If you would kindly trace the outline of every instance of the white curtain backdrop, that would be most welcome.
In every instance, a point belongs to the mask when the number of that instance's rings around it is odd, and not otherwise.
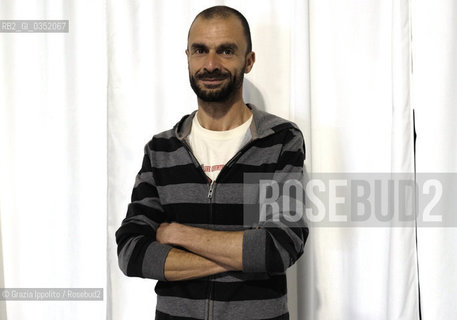
[[[0,185],[1,255],[3,268],[1,288],[102,288],[106,286],[107,192],[107,140],[106,136],[107,110],[107,70],[105,4],[101,1],[2,1],[0,3],[0,19],[70,19],[70,33],[32,33],[28,34],[0,33]],[[105,317],[105,302],[27,301],[9,301],[0,305],[2,319],[101,319]]]
[[[457,100],[457,2],[452,0],[439,1],[434,4],[421,0],[413,5],[413,29],[414,33],[413,44],[413,104],[416,110],[417,152],[417,172],[430,172],[453,173],[457,172]],[[457,306],[455,298],[457,294],[457,231],[454,224],[454,228],[418,228],[419,273],[421,288],[421,303],[423,319],[452,319],[457,317]],[[452,194],[445,204],[446,214],[455,217],[457,205],[456,195]]]
[[[54,34],[22,34],[0,33],[0,288],[104,288],[104,301],[0,301],[0,320],[51,319],[154,319],[155,307],[154,280],[124,277],[118,267],[114,234],[125,215],[135,177],[141,165],[143,146],[155,133],[170,128],[184,115],[196,109],[196,98],[189,85],[185,51],[188,28],[197,13],[210,6],[224,4],[239,9],[249,21],[257,60],[252,71],[245,79],[245,100],[265,110],[296,122],[304,133],[307,149],[306,170],[309,175],[318,172],[414,172],[413,108],[416,115],[417,146],[416,172],[457,172],[457,120],[457,44],[457,6],[453,0],[441,0],[437,2],[398,0],[316,0],[216,1],[212,0],[52,1],[0,0],[0,19],[69,19],[70,33]],[[457,319],[457,267],[457,234],[455,228],[416,228],[413,220],[407,227],[361,228],[312,227],[302,259],[288,271],[290,319],[307,320],[418,320],[420,307],[423,320]],[[454,214],[455,203],[449,203],[449,214]]]

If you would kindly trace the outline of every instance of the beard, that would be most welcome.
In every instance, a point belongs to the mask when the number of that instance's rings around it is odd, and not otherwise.
[[[198,98],[206,102],[224,102],[230,99],[237,91],[242,86],[244,77],[245,68],[244,66],[240,72],[233,75],[230,71],[224,72],[216,68],[213,72],[207,72],[207,71],[193,75],[189,73],[189,77],[191,86]],[[198,85],[197,80],[204,80],[206,79],[215,79],[220,80],[224,79],[229,79],[228,83],[224,85],[220,84],[214,85],[209,85],[201,87]]]

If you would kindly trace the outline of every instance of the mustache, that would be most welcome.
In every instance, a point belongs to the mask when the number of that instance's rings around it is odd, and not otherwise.
[[[231,76],[230,73],[224,73],[218,70],[216,70],[212,72],[203,72],[195,75],[195,78],[199,80],[222,80],[230,77]]]

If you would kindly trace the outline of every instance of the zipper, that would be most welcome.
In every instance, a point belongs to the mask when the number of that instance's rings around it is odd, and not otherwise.
[[[211,181],[208,192],[208,196],[210,208],[210,223],[212,223],[212,202],[214,190],[216,182],[220,182],[223,172],[226,176],[226,171],[230,169],[230,165],[236,161],[248,148],[254,140],[251,140],[230,159],[224,166],[215,180]],[[210,276],[209,279],[210,283],[208,296],[207,313],[207,320],[213,320],[213,307],[212,292],[214,287],[213,276]]]
[[[195,156],[192,151],[192,150],[189,146],[185,140],[181,140],[181,142],[186,149],[194,163],[197,164],[198,170],[202,175],[205,179],[209,186],[208,191],[208,195],[207,195],[209,202],[210,218],[210,222],[212,222],[213,209],[212,202],[215,181],[208,182],[208,177]],[[211,320],[213,317],[213,302],[211,299],[213,292],[213,286],[214,284],[212,280],[214,276],[208,276],[209,285],[208,288],[208,299],[206,315],[206,320]]]
[[[207,198],[210,199],[210,210],[211,208],[212,198],[214,186],[215,181],[212,181],[210,184]]]
[[[210,224],[212,221],[212,202],[215,180],[208,183],[208,179],[200,164],[193,153],[191,149],[185,141],[186,140],[181,140],[182,144],[186,149],[191,157],[192,161],[197,164],[198,170],[202,175],[205,179],[209,186],[207,197],[209,201],[210,211]],[[211,298],[214,284],[212,280],[214,276],[208,276],[209,285],[208,290],[207,306],[207,310],[206,319],[211,320],[213,317],[213,302]]]
[[[208,294],[207,313],[207,319],[209,320],[213,319],[213,306],[212,293],[214,284],[212,280],[213,276],[209,276],[209,290]],[[213,218],[212,214],[213,214],[212,209],[213,205],[212,200],[215,182],[216,181],[212,180],[209,186],[208,194],[207,196],[209,201],[210,217],[210,221],[208,222],[212,223],[213,221],[212,217]]]
[[[218,183],[222,174],[229,170],[231,164],[235,162],[247,149],[252,143],[255,139],[251,140],[230,159],[222,169],[217,178],[209,183],[209,187],[207,197],[209,201],[210,211],[210,223],[212,223],[213,219],[212,205],[214,189],[217,180]],[[214,276],[208,276],[209,283],[208,296],[207,309],[206,320],[213,320],[213,304],[212,295],[214,284],[212,280]],[[200,164],[193,153],[191,149],[185,141],[186,140],[181,140],[184,146],[190,155],[194,163],[198,165],[199,170],[206,180],[207,176],[203,170]]]

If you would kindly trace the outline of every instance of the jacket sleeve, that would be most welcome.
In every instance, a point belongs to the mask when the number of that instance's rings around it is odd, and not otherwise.
[[[272,215],[267,215],[266,221],[260,221],[256,229],[249,229],[244,232],[243,241],[243,272],[257,272],[278,273],[284,272],[287,268],[294,264],[303,253],[304,247],[309,231],[303,218],[296,222],[292,223],[283,218],[285,214],[295,215],[298,212],[286,212],[280,206],[279,215],[279,219],[274,219]],[[305,147],[303,138],[301,132],[297,129],[290,129],[287,134],[276,167],[274,180],[281,186],[289,179],[294,179],[299,181],[303,186],[303,164],[305,157]],[[302,192],[304,200],[304,188],[299,188],[298,192]],[[304,212],[303,205],[299,214]],[[280,195],[278,201],[280,204],[282,199]]]
[[[125,275],[135,277],[150,278],[160,280],[166,280],[164,276],[164,266],[166,258],[172,246],[162,244],[156,241],[156,231],[161,222],[165,222],[165,214],[160,202],[153,175],[150,157],[151,149],[146,144],[142,167],[136,177],[134,186],[131,198],[131,202],[128,206],[127,214],[116,234],[118,260],[119,266]]]

